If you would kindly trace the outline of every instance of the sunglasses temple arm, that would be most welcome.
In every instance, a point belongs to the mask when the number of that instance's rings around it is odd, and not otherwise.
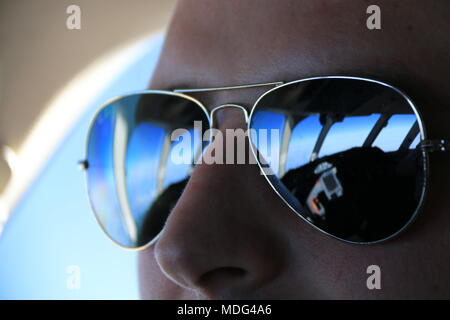
[[[450,142],[446,140],[442,139],[437,139],[435,140],[423,140],[421,144],[421,148],[428,152],[434,152],[438,151],[439,152],[443,152],[450,151]]]
[[[80,160],[77,162],[78,168],[82,171],[86,171],[88,169],[89,165],[88,160],[86,159],[82,160]]]

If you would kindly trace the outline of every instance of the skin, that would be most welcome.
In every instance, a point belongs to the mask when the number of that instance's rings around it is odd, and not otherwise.
[[[139,253],[139,271],[141,294],[144,299],[350,299],[450,298],[450,203],[448,192],[450,178],[449,153],[438,153],[431,156],[430,190],[423,210],[411,227],[393,240],[370,246],[348,244],[334,239],[314,229],[291,211],[273,191],[255,165],[201,165],[197,167],[180,199],[169,217],[164,230],[157,242]],[[382,11],[382,29],[371,31],[366,26],[368,1],[308,1],[230,0],[226,1],[186,0],[179,3],[168,32],[162,55],[150,87],[154,89],[170,89],[180,87],[210,87],[274,81],[286,81],[321,75],[351,75],[375,78],[392,84],[407,92],[421,109],[430,138],[450,138],[450,109],[449,64],[450,40],[448,36],[450,9],[449,1],[376,1]],[[209,108],[226,103],[237,103],[249,108],[265,88],[225,91],[195,95]],[[235,109],[224,109],[217,118],[219,129],[244,127],[242,112]],[[376,264],[381,268],[381,290],[367,290],[367,266]]]

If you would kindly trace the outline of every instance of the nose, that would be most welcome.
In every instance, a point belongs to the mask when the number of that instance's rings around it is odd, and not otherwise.
[[[288,246],[282,242],[283,237],[277,233],[276,222],[272,209],[279,204],[255,164],[208,164],[204,163],[197,166],[177,204],[168,219],[164,229],[155,246],[155,257],[163,273],[170,279],[179,285],[193,290],[207,298],[234,298],[248,294],[267,285],[276,279],[283,267],[283,248]],[[220,131],[224,133],[225,139],[230,139],[225,133],[226,129],[244,129],[245,123],[242,113],[236,109],[225,109],[220,112]],[[207,148],[215,148],[216,140]],[[249,147],[246,139],[245,150]]]

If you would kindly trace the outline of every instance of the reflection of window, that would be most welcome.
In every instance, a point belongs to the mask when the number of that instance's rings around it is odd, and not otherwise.
[[[268,111],[259,111],[253,115],[252,128],[257,131],[252,133],[252,139],[255,143],[264,160],[268,161],[274,173],[281,175],[285,172],[303,165],[311,161],[314,149],[316,147],[320,157],[326,156],[351,149],[356,147],[369,146],[378,147],[386,152],[407,148],[412,149],[416,147],[420,141],[420,135],[415,114],[399,114],[383,119],[380,114],[374,114],[362,116],[346,116],[341,121],[329,123],[329,130],[320,123],[320,115],[318,114],[308,116],[297,123],[294,128],[291,128],[292,119],[289,115],[278,112]],[[270,130],[278,131],[277,139],[271,139]],[[385,121],[389,121],[385,127],[379,124]],[[321,134],[324,140],[321,145],[319,141]]]
[[[356,147],[362,146],[366,138],[380,116],[381,115],[373,114],[369,116],[357,116],[345,117],[342,122],[334,123],[326,137],[318,156],[321,157],[343,151]]]
[[[149,208],[155,198],[167,187],[171,184],[176,183],[187,178],[191,169],[199,139],[199,133],[193,129],[187,131],[176,140],[171,142],[171,131],[152,123],[146,122],[138,125],[133,131],[127,147],[126,167],[127,171],[126,175],[127,191],[129,202],[134,219],[139,227]],[[180,144],[185,144],[181,150],[188,153],[187,155],[173,154],[181,149],[176,147]],[[192,147],[187,148],[188,144]]]
[[[166,138],[166,133],[164,129],[158,126],[147,123],[141,123],[134,129],[127,148],[126,166],[127,170],[126,176],[127,190],[129,202],[135,221],[139,224],[144,216],[157,193],[158,188],[157,183],[157,178],[160,168],[160,162]]]
[[[256,142],[256,146],[264,160],[270,165],[271,169],[274,173],[278,173],[280,168],[280,155],[279,153],[281,149],[283,135],[287,134],[285,126],[287,125],[285,115],[276,112],[266,111],[259,111],[253,115],[253,122],[254,124],[253,128],[256,132],[252,132],[252,140]]]
[[[292,132],[291,138],[288,149],[288,153],[286,167],[286,171],[303,165],[309,162],[313,149],[318,137],[322,127],[319,121],[319,115],[314,115],[306,118],[299,122],[295,127]]]
[[[391,116],[387,125],[384,129],[383,128],[375,140],[372,146],[378,147],[386,152],[398,150],[403,141],[416,120],[416,116],[413,114],[399,114]],[[411,143],[411,148],[416,146],[420,140],[418,135],[412,144]]]
[[[187,177],[190,173],[192,167],[192,163],[179,163],[179,161],[174,161],[176,157],[182,157],[185,155],[175,154],[173,153],[176,152],[176,146],[181,143],[184,143],[184,138],[191,143],[192,148],[188,150],[191,153],[187,157],[193,162],[196,156],[195,152],[199,152],[199,146],[195,143],[202,140],[201,139],[199,132],[193,129],[191,129],[185,134],[178,138],[178,140],[172,142],[171,150],[167,160],[163,188],[165,188],[171,184],[179,182]]]

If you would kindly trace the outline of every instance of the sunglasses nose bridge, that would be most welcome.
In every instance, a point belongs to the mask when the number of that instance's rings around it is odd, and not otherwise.
[[[215,127],[215,120],[214,113],[219,110],[226,108],[236,108],[241,110],[244,114],[245,123],[248,124],[249,116],[248,112],[246,108],[240,105],[236,104],[224,104],[213,108],[210,112],[211,121],[212,127]]]

